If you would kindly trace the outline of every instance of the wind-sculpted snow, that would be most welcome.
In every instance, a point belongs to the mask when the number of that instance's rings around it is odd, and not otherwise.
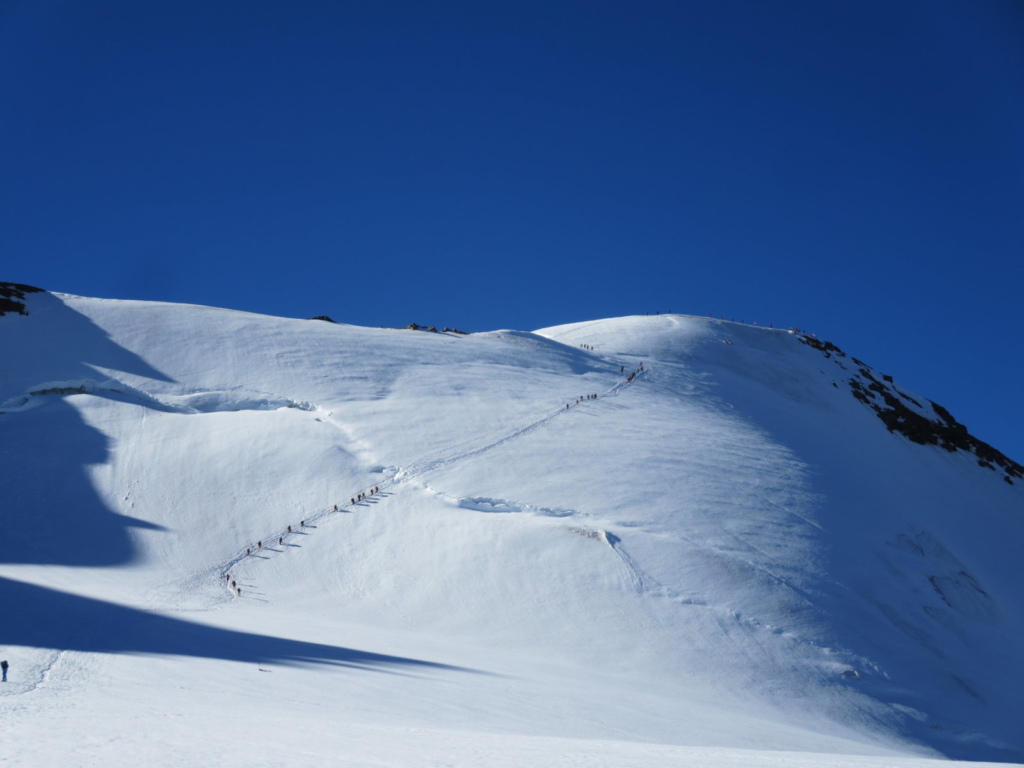
[[[700,764],[723,765],[742,750],[751,766],[796,749],[824,766],[925,765],[922,755],[1020,761],[1024,664],[1016,651],[1024,620],[1016,547],[1024,537],[1024,483],[994,482],[979,459],[1018,479],[983,450],[917,442],[879,417],[889,398],[958,434],[953,419],[858,361],[785,331],[678,315],[610,319],[538,330],[459,335],[281,319],[201,307],[99,300],[37,292],[0,324],[0,466],[4,466],[0,585],[10,617],[0,624],[0,654],[12,662],[0,734],[19,764],[63,764],[54,745],[98,744],[88,759],[97,764],[327,765],[358,753],[352,764],[544,765],[557,744],[571,750],[561,764],[681,765],[701,748]],[[444,741],[473,747],[455,758]]]
[[[238,411],[263,411],[291,408],[308,411],[317,410],[314,405],[285,398],[248,393],[243,390],[204,392],[156,397],[122,382],[110,379],[100,382],[92,380],[49,382],[38,385],[22,396],[11,399],[0,405],[0,414],[23,411],[41,404],[45,396],[90,395],[135,403],[154,410],[174,413],[193,414]]]
[[[533,514],[551,517],[570,517],[578,513],[573,510],[551,509],[520,504],[506,500],[477,497],[478,498],[461,499],[457,501],[458,506],[462,508],[491,513],[522,513]]]

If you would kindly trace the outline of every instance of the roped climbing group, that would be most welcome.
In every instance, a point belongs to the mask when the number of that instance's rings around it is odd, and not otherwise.
[[[367,491],[359,493],[356,497],[351,497],[349,505],[353,506],[369,497],[379,493],[380,489],[379,486],[375,486]],[[241,596],[242,592],[242,588],[238,585],[237,580],[231,578],[231,572],[225,572],[224,576],[226,585],[236,596]],[[245,556],[251,556],[256,551],[262,550],[264,544],[263,540],[258,540],[256,544],[250,546],[245,549]],[[278,546],[283,546],[285,537],[293,532],[293,525],[287,525],[287,532],[283,535],[278,537],[277,542]],[[305,518],[299,522],[299,527],[303,528],[307,527]],[[336,503],[331,511],[338,512],[339,507]]]

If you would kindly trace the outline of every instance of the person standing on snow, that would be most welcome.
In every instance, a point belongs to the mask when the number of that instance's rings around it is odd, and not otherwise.
[[[0,671],[2,671],[2,679],[0,682],[7,682],[7,677],[9,665],[7,660],[2,660],[0,663]]]

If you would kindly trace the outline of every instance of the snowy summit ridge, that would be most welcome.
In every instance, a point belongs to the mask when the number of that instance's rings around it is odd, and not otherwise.
[[[880,765],[922,766],[936,759],[1024,761],[1024,663],[1016,649],[1024,627],[1024,599],[1015,562],[1024,527],[1024,467],[969,434],[947,411],[814,336],[683,315],[624,317],[528,331],[430,333],[278,318],[197,306],[84,298],[0,283],[0,448],[4,470],[0,654],[11,662],[0,729],[6,755],[18,765],[60,764],[72,753],[81,764],[457,765],[777,765]]]

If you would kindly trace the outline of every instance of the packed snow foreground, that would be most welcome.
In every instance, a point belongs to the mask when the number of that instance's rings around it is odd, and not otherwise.
[[[930,403],[833,348],[797,333],[679,315],[625,317],[525,332],[463,334],[359,327],[183,305],[93,299],[29,290],[11,299],[0,323],[2,494],[0,658],[10,661],[8,682],[0,684],[0,763],[13,765],[435,766],[926,766],[937,760],[1024,761],[1024,584],[1017,564],[1024,535],[1024,485],[1018,465],[971,447],[920,444],[879,417],[883,391],[922,418],[946,424]]]

